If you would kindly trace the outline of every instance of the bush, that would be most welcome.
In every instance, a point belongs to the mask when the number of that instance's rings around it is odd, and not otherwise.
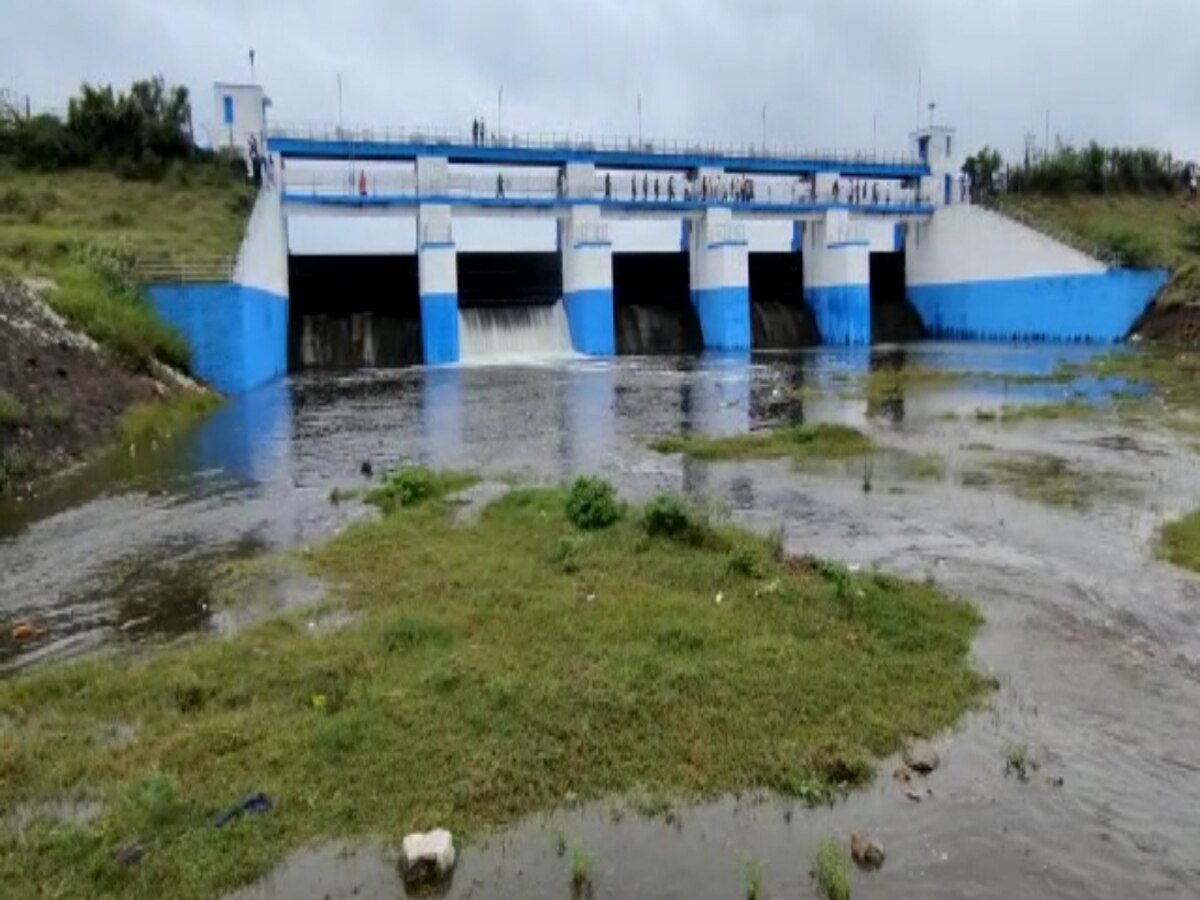
[[[714,534],[705,516],[698,512],[685,500],[677,495],[664,493],[657,496],[648,503],[643,511],[642,526],[648,536],[654,538],[661,537],[697,545],[708,543],[714,538]]]
[[[382,500],[385,507],[396,508],[405,508],[419,505],[434,494],[434,479],[431,471],[422,467],[404,467],[390,474],[385,486],[371,495]]]
[[[577,527],[583,530],[597,530],[606,528],[616,522],[620,515],[620,509],[613,486],[602,479],[585,477],[576,478],[570,488],[566,504],[566,516]]]

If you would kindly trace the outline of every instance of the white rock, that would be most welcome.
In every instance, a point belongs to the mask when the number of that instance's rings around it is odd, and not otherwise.
[[[456,854],[451,833],[444,829],[436,829],[430,832],[409,834],[403,839],[401,847],[401,866],[406,882],[417,883],[440,880],[450,874],[455,864]]]

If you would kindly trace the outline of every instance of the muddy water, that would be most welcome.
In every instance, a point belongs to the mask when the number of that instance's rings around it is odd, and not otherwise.
[[[83,481],[4,513],[2,616],[34,618],[50,626],[47,637],[31,646],[3,645],[6,666],[219,626],[204,574],[212,559],[313,542],[362,512],[327,501],[331,488],[360,485],[362,460],[380,469],[403,459],[553,480],[578,471],[603,472],[632,497],[667,487],[714,499],[736,520],[757,528],[783,526],[789,547],[940,582],[976,602],[988,620],[974,653],[1002,685],[987,709],[969,717],[943,743],[943,765],[908,799],[885,763],[876,784],[831,810],[793,810],[776,802],[725,801],[650,819],[601,807],[566,809],[465,848],[452,897],[568,897],[569,858],[557,855],[557,834],[593,858],[595,897],[723,897],[742,896],[742,864],[751,858],[764,864],[764,897],[809,896],[808,860],[819,839],[867,829],[883,840],[889,855],[882,873],[852,876],[855,897],[1196,897],[1200,886],[1200,582],[1152,560],[1147,546],[1162,518],[1200,505],[1195,458],[1166,431],[1113,419],[1002,425],[974,420],[974,409],[1083,395],[1098,400],[1122,385],[1034,383],[979,377],[942,385],[914,383],[904,394],[870,402],[852,394],[846,379],[873,366],[914,365],[1019,374],[1046,373],[1072,349],[927,345],[885,354],[823,352],[744,359],[644,360],[297,379],[232,403],[189,439],[148,459],[119,461],[98,481]],[[683,431],[729,433],[773,423],[811,419],[861,423],[896,448],[944,455],[948,472],[937,482],[912,481],[881,465],[867,494],[858,468],[799,474],[780,463],[706,464],[646,452],[647,437]],[[1057,511],[1018,500],[1005,491],[960,487],[960,473],[993,457],[1048,452],[1121,480],[1123,490],[1098,497],[1088,512]],[[328,874],[321,895],[395,896],[395,871],[386,852],[365,848],[351,855],[325,848],[295,857],[250,896],[305,896],[312,869]],[[1005,751],[1022,744],[1039,767],[1027,783],[1004,775]]]

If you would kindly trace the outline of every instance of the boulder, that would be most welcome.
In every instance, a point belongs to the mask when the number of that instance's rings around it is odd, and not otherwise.
[[[451,875],[456,859],[456,853],[451,833],[444,829],[436,829],[430,832],[409,834],[402,840],[400,865],[405,882],[410,886],[415,886],[439,882]]]
[[[919,742],[906,747],[903,754],[903,762],[909,769],[923,775],[927,775],[938,767],[940,762],[939,755],[932,745],[926,742]]]
[[[883,845],[870,835],[865,833],[856,833],[851,836],[851,857],[860,868],[867,869],[877,869],[881,867],[885,858]]]

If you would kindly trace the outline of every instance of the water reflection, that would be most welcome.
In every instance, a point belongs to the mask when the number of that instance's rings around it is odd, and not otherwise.
[[[1101,351],[1087,347],[928,344],[894,348],[827,348],[797,353],[570,361],[540,366],[456,367],[299,376],[233,399],[197,429],[153,453],[118,453],[78,476],[58,482],[40,496],[0,508],[0,561],[6,574],[0,604],[8,619],[26,616],[53,620],[58,641],[110,640],[113,627],[128,640],[212,627],[201,593],[181,587],[175,562],[236,556],[249,542],[260,548],[292,546],[318,539],[355,513],[328,503],[331,489],[361,486],[360,465],[369,459],[377,472],[402,462],[510,473],[553,483],[583,472],[602,474],[632,497],[667,488],[701,496],[708,491],[713,470],[707,464],[650,453],[646,441],[660,434],[732,434],[780,424],[830,420],[864,427],[924,428],[950,412],[969,413],[979,406],[1059,400],[1073,395],[1099,400],[1129,385],[1087,377],[1048,382],[1029,379]],[[887,393],[864,390],[868,372],[949,370],[978,373],[966,378],[897,380]],[[731,498],[740,509],[755,503],[749,480]],[[10,658],[36,648],[7,648]]]

